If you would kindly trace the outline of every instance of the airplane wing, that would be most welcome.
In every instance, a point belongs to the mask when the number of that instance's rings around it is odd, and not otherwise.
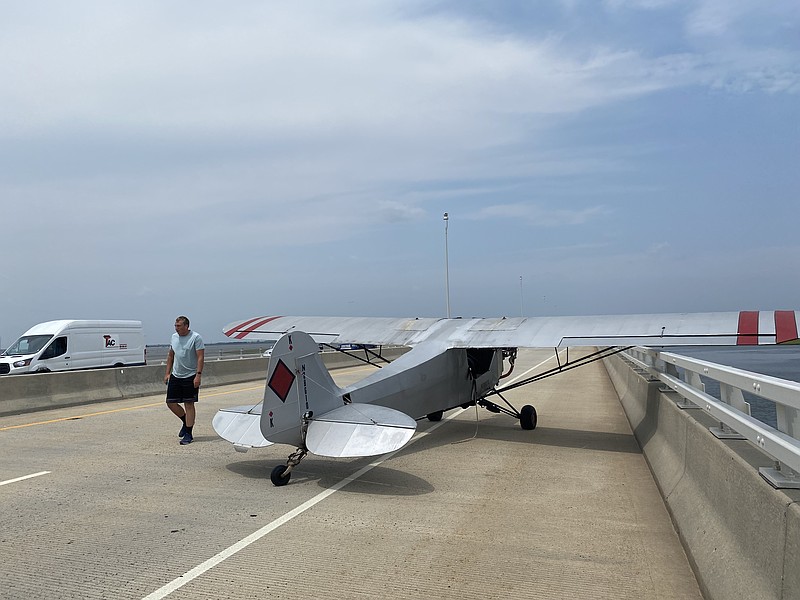
[[[392,318],[370,317],[308,317],[264,316],[231,323],[222,330],[227,337],[240,340],[276,340],[286,333],[296,330],[307,332],[317,343],[346,343],[388,345],[413,345],[418,337],[427,333],[443,319],[431,318]]]
[[[342,343],[414,346],[424,341],[437,341],[442,347],[465,348],[603,346],[642,345],[649,346],[698,345],[752,345],[798,343],[798,311],[739,311],[729,312],[621,315],[452,319],[438,318],[320,317],[265,316],[232,323],[223,329],[226,336],[242,340],[276,339],[285,333],[295,330],[307,332],[319,343]]]

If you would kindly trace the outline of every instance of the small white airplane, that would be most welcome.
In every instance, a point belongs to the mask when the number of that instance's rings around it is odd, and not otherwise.
[[[737,312],[605,316],[472,319],[340,317],[258,317],[232,323],[223,329],[226,336],[240,340],[278,339],[271,351],[263,403],[220,410],[213,419],[214,430],[241,452],[275,443],[296,446],[286,464],[274,467],[270,480],[277,486],[288,484],[292,469],[309,453],[328,457],[361,457],[393,452],[407,443],[415,432],[417,419],[441,420],[444,410],[475,405],[519,419],[522,429],[534,430],[538,418],[534,406],[526,405],[517,411],[501,394],[506,390],[607,356],[631,346],[720,345],[752,345],[798,343],[797,323],[800,311],[743,311]],[[340,389],[320,359],[320,345],[363,349],[368,363],[381,359],[379,347],[389,345],[409,346],[411,350],[354,384]],[[503,388],[497,384],[510,373],[519,347],[540,348],[597,347],[598,351],[574,361],[568,360],[549,372]],[[497,395],[504,405],[488,400]],[[506,360],[510,368],[503,372]]]

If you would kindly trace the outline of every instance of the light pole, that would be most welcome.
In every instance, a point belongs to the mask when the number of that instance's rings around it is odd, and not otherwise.
[[[446,302],[447,318],[451,318],[449,283],[449,267],[448,244],[448,227],[449,217],[447,212],[444,212],[443,218],[445,225],[445,253],[446,293]]]
[[[523,277],[521,274],[519,278],[520,282],[520,316],[522,317],[524,316],[523,303]]]

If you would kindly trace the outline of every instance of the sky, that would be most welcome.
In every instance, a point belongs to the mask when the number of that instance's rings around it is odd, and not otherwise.
[[[62,318],[143,320],[148,344],[167,343],[177,315],[187,315],[207,342],[222,341],[225,323],[261,315],[446,316],[448,295],[452,316],[527,316],[800,309],[800,4],[795,0],[468,0],[236,1],[0,0],[0,244],[0,346],[6,346],[35,323]]]

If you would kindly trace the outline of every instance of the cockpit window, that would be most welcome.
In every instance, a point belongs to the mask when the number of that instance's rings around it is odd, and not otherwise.
[[[51,335],[31,335],[29,336],[24,336],[20,338],[6,350],[4,354],[9,355],[18,355],[35,354],[45,346],[53,336]]]

